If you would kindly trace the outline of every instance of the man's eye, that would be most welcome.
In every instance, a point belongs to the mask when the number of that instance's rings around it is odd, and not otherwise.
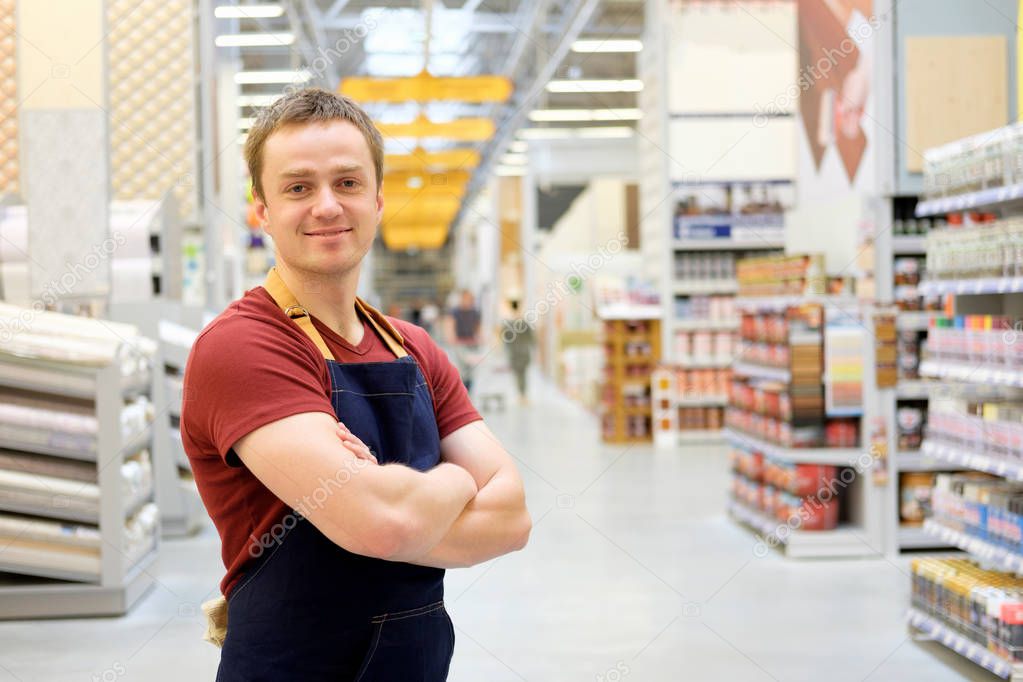
[[[358,181],[353,179],[345,179],[347,180],[342,180],[340,184],[344,187],[349,189],[354,188],[358,186]]]
[[[287,191],[290,193],[299,193],[305,190],[307,188],[303,185],[292,185]]]

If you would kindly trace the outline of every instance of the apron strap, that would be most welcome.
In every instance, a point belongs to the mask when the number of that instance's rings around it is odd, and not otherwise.
[[[295,322],[299,327],[313,342],[326,360],[336,360],[316,328],[309,313],[297,300],[274,267],[270,269],[263,286],[289,319]],[[386,319],[381,313],[356,296],[355,303],[356,311],[375,329],[389,349],[399,358],[409,355],[403,345],[403,338]]]

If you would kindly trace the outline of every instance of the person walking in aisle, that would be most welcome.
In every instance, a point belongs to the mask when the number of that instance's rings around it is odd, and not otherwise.
[[[531,528],[521,478],[512,459],[479,417],[447,356],[420,328],[381,314],[356,297],[361,261],[372,246],[383,211],[382,180],[383,141],[367,114],[348,98],[317,89],[305,89],[286,95],[259,113],[244,146],[260,222],[275,244],[277,264],[264,283],[233,303],[197,337],[187,365],[180,429],[199,491],[221,538],[226,574],[220,586],[225,598],[210,605],[212,640],[224,639],[217,681],[440,681],[446,679],[454,647],[454,629],[444,607],[444,568],[469,566],[525,547]]]
[[[475,303],[475,298],[470,290],[462,289],[459,305],[452,308],[450,315],[451,322],[448,333],[449,343],[453,348],[463,383],[467,391],[471,391],[474,369],[479,360],[481,314]]]
[[[533,329],[520,314],[518,300],[512,299],[509,303],[511,311],[511,317],[507,320],[501,333],[505,343],[510,367],[515,377],[516,385],[519,396],[520,405],[524,406],[528,405],[527,374],[531,358],[531,353],[534,342]]]

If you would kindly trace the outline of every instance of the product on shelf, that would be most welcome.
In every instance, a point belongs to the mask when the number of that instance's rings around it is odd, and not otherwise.
[[[911,564],[912,580],[912,603],[914,608],[941,621],[951,629],[1002,659],[1015,662],[1023,661],[1023,579],[1004,573],[985,570],[972,560],[927,558],[913,560]]]
[[[921,447],[923,436],[923,428],[925,421],[926,410],[922,408],[909,406],[903,406],[898,409],[896,415],[898,430],[898,450],[903,451],[910,451],[917,450]]]
[[[909,526],[919,526],[923,524],[924,520],[932,515],[932,492],[935,480],[935,474],[928,472],[904,472],[899,475],[900,506],[899,511],[901,524]]]
[[[658,320],[609,319],[604,321],[604,383],[600,391],[602,434],[605,440],[615,442],[651,439],[652,433],[653,407],[651,389],[651,380],[660,355],[660,324]]]
[[[954,448],[966,453],[985,456],[995,461],[1023,466],[1023,402],[1003,400],[999,401],[994,400],[986,401],[944,400],[933,402],[928,417],[927,438],[929,442]]]
[[[1009,481],[978,472],[968,472],[957,474],[937,474],[933,496],[934,518],[947,526],[1017,554],[1023,553],[1023,483]]]
[[[687,321],[703,320],[712,321],[728,321],[736,319],[737,315],[734,306],[734,300],[732,296],[691,296],[676,298],[674,304],[676,319]]]
[[[735,254],[731,252],[719,253],[712,253],[695,254],[683,253],[676,253],[674,267],[676,280],[735,280]]]
[[[766,457],[755,451],[736,449],[731,454],[733,472],[732,495],[738,501],[771,517],[780,523],[788,524],[793,530],[808,531],[820,531],[833,530],[838,526],[841,508],[842,491],[846,485],[837,466],[785,462]]]
[[[1000,220],[993,220],[966,228],[932,231],[927,238],[927,279],[932,280],[996,278],[1010,278],[1023,276],[1023,217],[1011,217]],[[951,220],[960,222],[954,215]],[[976,216],[981,219],[989,216]]]
[[[985,189],[1023,183],[1023,125],[1016,123],[991,131],[987,131],[934,148],[926,150],[924,156],[924,193],[929,198],[955,195]]]
[[[1023,321],[1001,315],[966,315],[951,317],[935,317],[931,322],[927,340],[928,358],[940,362],[965,363],[978,368],[985,367],[1019,372],[1023,366],[1023,343],[1017,342],[1018,330],[1023,329]]]
[[[740,295],[745,296],[797,295],[821,295],[827,292],[827,279],[824,273],[824,259],[821,254],[813,255],[775,256],[742,259],[738,264],[736,270]]]

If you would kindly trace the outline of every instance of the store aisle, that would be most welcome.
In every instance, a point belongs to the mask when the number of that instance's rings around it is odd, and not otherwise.
[[[791,562],[775,553],[756,558],[753,537],[723,516],[727,479],[724,446],[693,447],[681,452],[657,452],[648,447],[601,446],[593,417],[544,384],[533,386],[533,405],[485,415],[490,425],[522,465],[535,525],[529,549],[482,566],[449,573],[447,598],[459,639],[450,680],[461,682],[597,680],[871,680],[997,680],[937,646],[911,642],[902,621],[910,595],[906,561]],[[90,679],[150,682],[213,679],[219,653],[201,640],[202,622],[198,607],[221,575],[215,534],[208,528],[197,538],[166,542],[154,572],[158,586],[127,618],[0,624],[0,682],[63,681]]]

